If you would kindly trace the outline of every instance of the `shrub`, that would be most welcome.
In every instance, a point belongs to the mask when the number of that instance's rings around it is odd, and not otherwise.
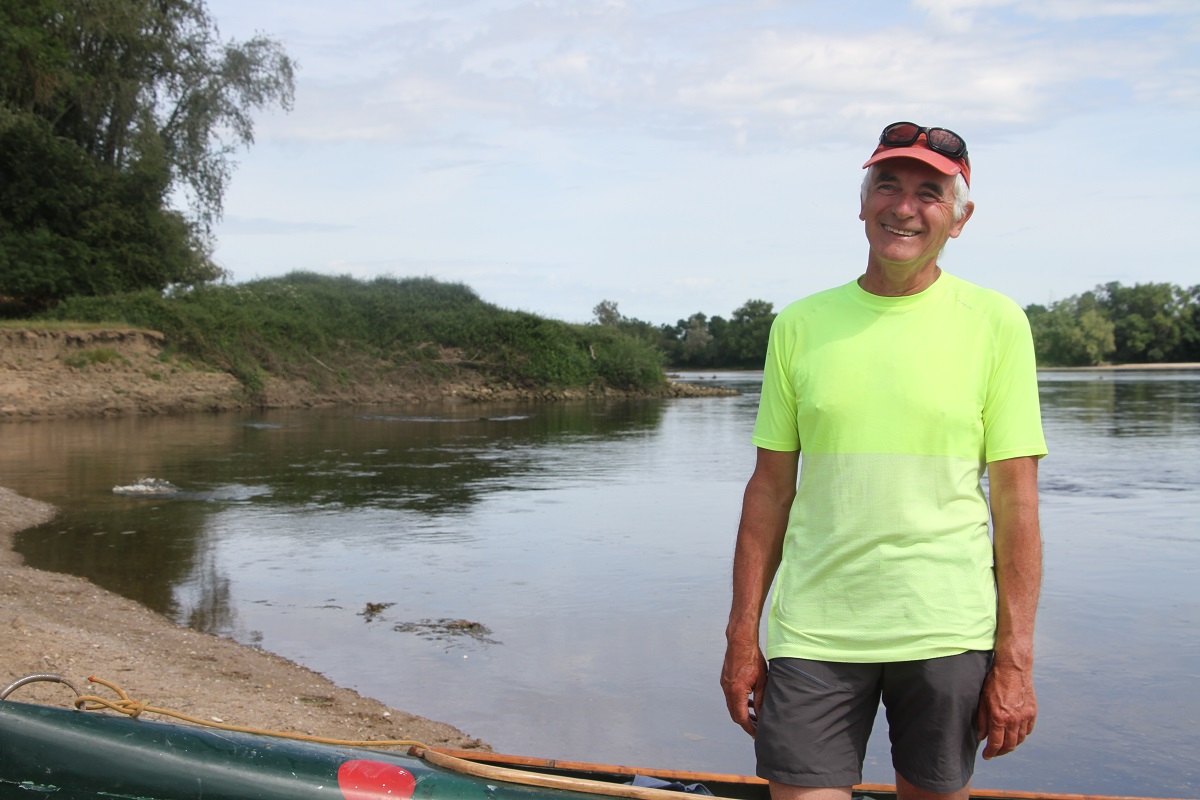
[[[379,278],[369,281],[301,272],[237,285],[209,285],[158,292],[140,291],[101,298],[75,297],[46,313],[46,318],[126,325],[162,331],[171,348],[236,375],[251,396],[261,394],[265,373],[312,377],[314,361],[328,374],[323,359],[350,352],[399,365],[413,365],[427,375],[438,375],[448,369],[435,361],[443,349],[463,352],[467,363],[488,376],[526,386],[563,388],[602,385],[631,389],[659,387],[664,381],[659,353],[652,344],[618,330],[596,326],[576,326],[526,313],[509,311],[484,302],[468,287],[424,278]]]

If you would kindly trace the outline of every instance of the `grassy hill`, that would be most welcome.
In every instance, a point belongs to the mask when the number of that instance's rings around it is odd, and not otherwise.
[[[316,387],[380,381],[430,382],[463,380],[530,391],[594,391],[657,392],[667,385],[660,353],[650,344],[609,326],[570,324],[486,304],[467,286],[422,278],[360,280],[301,272],[235,285],[213,285],[164,293],[152,291],[68,300],[44,316],[42,320],[150,329],[163,333],[167,352],[233,374],[251,398],[261,393],[268,377],[310,381]]]

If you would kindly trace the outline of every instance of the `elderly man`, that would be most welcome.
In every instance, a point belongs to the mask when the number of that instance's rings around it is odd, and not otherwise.
[[[1037,507],[1037,464],[1046,451],[1041,425],[1032,339],[1025,315],[1013,301],[943,272],[937,261],[948,239],[959,237],[975,208],[969,200],[970,164],[963,138],[948,130],[901,122],[885,127],[862,184],[861,213],[869,249],[866,272],[854,281],[796,302],[782,311],[772,327],[756,426],[757,461],[745,493],[734,559],[733,596],[721,682],[731,717],[756,739],[758,774],[770,781],[774,800],[844,800],[860,780],[867,741],[880,699],[886,708],[900,798],[967,797],[979,742],[986,738],[985,759],[1009,753],[1031,732],[1037,712],[1032,680],[1034,620],[1041,576],[1041,547]],[[765,658],[759,644],[761,613],[772,586]],[[986,468],[989,498],[980,485]]]

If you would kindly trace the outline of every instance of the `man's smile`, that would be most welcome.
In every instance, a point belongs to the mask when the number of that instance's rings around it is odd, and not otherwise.
[[[889,232],[898,235],[908,237],[917,235],[918,232],[897,229],[882,223],[882,227]]]

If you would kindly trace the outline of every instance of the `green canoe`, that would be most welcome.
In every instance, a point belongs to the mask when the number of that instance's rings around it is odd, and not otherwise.
[[[681,792],[629,785],[635,774],[675,785],[704,784],[713,795],[750,800],[767,800],[766,786],[757,778],[624,768],[484,754],[413,749],[417,756],[289,739],[5,701],[0,701],[0,800],[90,800],[100,797],[148,800],[490,800],[595,800],[598,794],[647,800],[681,800]],[[978,798],[1084,800],[1083,796],[980,792]],[[863,786],[860,795],[877,800],[896,800],[892,787]]]
[[[116,798],[147,800],[384,800],[543,800],[596,797],[573,789],[589,786],[577,776],[558,773],[542,776],[522,770],[483,766],[484,776],[465,774],[414,756],[362,748],[347,747],[71,710],[0,700],[0,798],[62,800]],[[652,798],[663,795],[678,800],[678,794],[618,785],[613,788],[630,796]],[[563,788],[525,785],[514,780],[500,780],[493,776],[558,782]],[[447,760],[442,754],[428,753],[431,758]]]

